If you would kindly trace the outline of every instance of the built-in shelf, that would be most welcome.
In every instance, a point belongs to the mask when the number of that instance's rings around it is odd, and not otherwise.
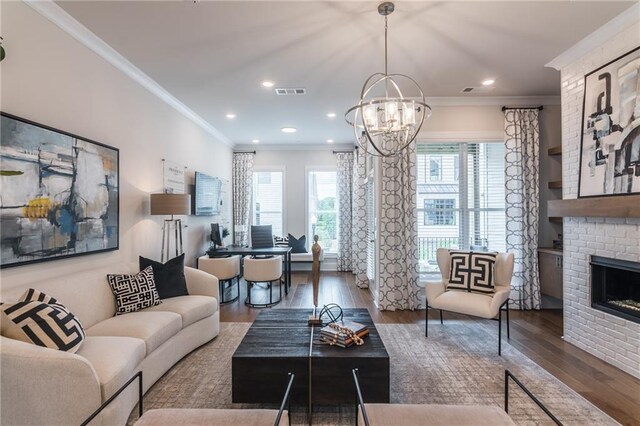
[[[613,196],[595,197],[566,200],[549,200],[547,211],[548,217],[598,217],[603,218],[607,217],[626,218],[640,218],[640,195],[623,195],[619,196]]]
[[[556,146],[558,147],[553,147],[548,149],[548,155],[551,156],[557,156],[562,155],[562,146]]]
[[[549,222],[553,223],[557,223],[562,224],[563,222],[563,218],[561,217],[550,217],[548,218]]]
[[[562,180],[557,180],[559,181],[552,181],[548,182],[548,188],[551,189],[561,189],[562,187]]]

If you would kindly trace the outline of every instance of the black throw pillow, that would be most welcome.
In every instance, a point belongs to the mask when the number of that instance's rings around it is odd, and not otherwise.
[[[288,234],[288,241],[289,247],[293,248],[292,249],[291,253],[308,253],[307,249],[306,248],[306,236],[304,235],[297,239],[291,234]]]
[[[165,264],[139,256],[139,262],[140,270],[144,270],[146,267],[151,266],[153,270],[154,279],[157,291],[160,299],[164,299],[179,296],[188,295],[186,280],[184,273],[184,254],[169,260]]]

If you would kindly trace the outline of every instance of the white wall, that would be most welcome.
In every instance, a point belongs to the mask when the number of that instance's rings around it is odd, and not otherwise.
[[[116,251],[5,269],[0,274],[3,289],[69,273],[115,263],[137,261],[138,255],[160,259],[161,217],[149,216],[149,193],[162,191],[162,159],[166,158],[188,167],[187,175],[192,184],[194,170],[226,179],[231,178],[231,149],[217,140],[122,73],[22,2],[2,2],[2,34],[7,57],[1,64],[1,107],[3,111],[116,147],[120,149],[120,249]],[[188,264],[193,264],[195,258],[208,247],[208,225],[219,217],[199,218],[192,216],[186,219],[185,249]],[[230,214],[230,203],[226,203],[228,218]]]
[[[589,255],[595,255],[629,261],[640,262],[640,220],[628,218],[564,218],[564,336],[565,340],[635,376],[640,378],[640,325],[591,308]],[[638,46],[640,23],[635,23],[583,57],[562,68],[562,99],[563,199],[577,199],[584,85],[584,75]],[[616,202],[614,197],[610,202]]]

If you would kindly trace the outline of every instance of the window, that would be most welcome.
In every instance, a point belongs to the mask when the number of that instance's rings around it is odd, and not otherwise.
[[[421,273],[437,273],[436,250],[439,248],[505,251],[504,146],[499,143],[450,143],[448,144],[419,144],[417,156],[418,171],[417,182],[418,212],[419,221],[418,234],[419,260]],[[438,165],[438,174],[436,169],[434,163]]]
[[[338,249],[337,226],[337,210],[338,206],[337,193],[337,175],[336,171],[317,171],[313,170],[308,172],[308,230],[307,239],[310,248],[312,243],[314,234],[319,236],[319,243],[326,253],[337,253]]]
[[[423,225],[455,225],[455,216],[454,212],[456,199],[424,199],[424,214]]]
[[[283,193],[284,171],[256,171],[253,175],[253,212],[252,225],[271,225],[274,235],[283,236],[284,229],[283,200]]]

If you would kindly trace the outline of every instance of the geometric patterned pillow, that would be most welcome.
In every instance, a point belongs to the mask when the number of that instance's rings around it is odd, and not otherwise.
[[[30,288],[20,299],[17,303],[9,304],[3,304],[0,308],[3,314],[3,321],[8,324],[3,334],[7,337],[49,348],[75,353],[85,338],[84,330],[78,318],[74,316],[71,312],[54,298],[36,290]]]
[[[289,246],[289,242],[288,237],[281,237],[274,235],[274,246],[277,247],[287,247]]]
[[[111,274],[107,275],[108,282],[116,299],[116,315],[124,314],[141,310],[152,306],[159,305],[161,301],[155,285],[152,266],[149,266],[135,274]]]
[[[469,292],[491,293],[495,293],[494,282],[494,270],[497,253],[485,253],[450,251],[450,272],[447,290],[465,290]]]

